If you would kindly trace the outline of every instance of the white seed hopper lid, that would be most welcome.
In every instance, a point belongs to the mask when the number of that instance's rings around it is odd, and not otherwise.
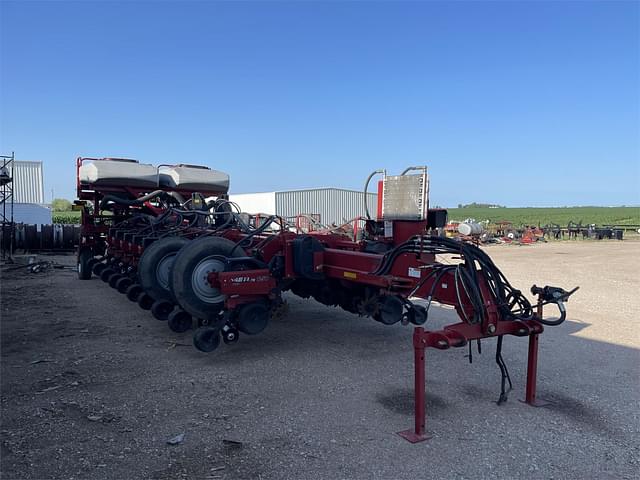
[[[193,165],[180,164],[175,166],[167,167],[161,167],[160,172],[160,185],[165,187],[204,192],[211,192],[226,193],[229,188],[229,175],[223,172],[211,169],[209,167]]]
[[[79,172],[79,176],[81,184],[91,184],[105,186],[118,186],[148,188],[156,188],[158,185],[158,173],[156,167],[150,164],[140,164],[137,160],[105,158],[87,161],[81,165]]]

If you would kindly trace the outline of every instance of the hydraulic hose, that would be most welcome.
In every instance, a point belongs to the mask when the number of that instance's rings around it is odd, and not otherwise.
[[[371,218],[368,207],[368,202],[367,193],[369,184],[371,180],[374,176],[378,174],[382,174],[385,175],[387,171],[383,169],[379,169],[374,171],[367,177],[364,188],[364,201],[365,213],[368,220],[372,219]]]
[[[477,315],[481,317],[484,313],[483,300],[479,285],[480,276],[484,279],[504,319],[529,319],[533,317],[533,309],[527,298],[518,290],[513,288],[502,273],[485,252],[475,246],[442,237],[421,237],[417,236],[399,245],[385,254],[379,265],[373,273],[377,275],[384,275],[388,274],[397,258],[404,253],[418,254],[427,252],[434,254],[453,254],[460,255],[465,261],[459,265],[458,276]]]
[[[555,302],[558,308],[560,312],[560,316],[554,319],[544,318],[537,318],[538,321],[543,324],[549,326],[557,326],[564,322],[566,318],[566,307],[562,301],[557,301],[559,302]]]
[[[104,209],[109,202],[110,202],[125,206],[130,206],[139,205],[160,195],[166,192],[162,190],[156,190],[142,197],[133,200],[129,200],[118,197],[114,195],[105,195],[100,204],[100,209]]]
[[[172,191],[168,191],[166,193],[173,198],[178,201],[181,206],[184,205],[185,201],[185,199],[177,192]]]
[[[409,166],[411,167],[407,167],[401,174],[401,176],[407,175],[406,174],[410,171],[417,170],[421,170],[426,171],[427,167],[425,166]]]

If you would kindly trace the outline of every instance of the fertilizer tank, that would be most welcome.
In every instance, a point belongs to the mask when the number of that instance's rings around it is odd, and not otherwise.
[[[482,225],[478,223],[472,222],[465,222],[458,225],[458,231],[463,235],[479,235],[483,233],[484,229]]]

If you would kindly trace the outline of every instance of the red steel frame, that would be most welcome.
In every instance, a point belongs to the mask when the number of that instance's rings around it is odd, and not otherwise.
[[[398,432],[400,436],[412,443],[417,443],[431,438],[426,429],[426,367],[425,350],[430,347],[441,349],[447,349],[451,347],[462,347],[468,342],[476,339],[487,338],[482,332],[480,324],[474,325],[459,323],[454,325],[447,326],[441,331],[427,331],[422,327],[415,327],[413,336],[414,356],[414,382],[415,399],[414,410],[414,428]],[[509,335],[529,337],[528,349],[527,374],[524,403],[533,406],[544,406],[548,403],[536,399],[538,345],[539,335],[544,329],[542,324],[535,319],[501,322],[497,323],[493,336]],[[537,320],[542,318],[542,306],[539,300],[536,316]]]
[[[545,327],[539,320],[542,316],[542,299],[539,299],[536,314],[533,319],[502,321],[497,307],[490,294],[485,280],[480,278],[479,286],[485,301],[485,319],[475,324],[462,322],[446,326],[441,330],[429,331],[417,326],[413,335],[415,379],[415,428],[397,433],[410,442],[415,443],[431,438],[426,431],[426,391],[425,350],[430,347],[442,350],[454,347],[462,347],[474,340],[510,335],[529,338],[526,385],[524,402],[533,406],[541,406],[547,404],[536,399],[538,340]],[[372,273],[380,261],[381,255],[334,247],[344,247],[343,241],[331,235],[317,235],[328,247],[315,255],[316,270],[321,271],[329,278],[373,286],[385,291],[402,295],[414,289],[420,280],[406,275],[409,267],[422,269],[422,276],[427,275],[435,262],[434,256],[429,254],[405,254],[398,257],[389,275],[377,275]],[[209,273],[209,282],[228,297],[227,308],[233,308],[247,301],[254,301],[257,295],[269,295],[277,285],[267,268],[237,272]],[[417,296],[424,298],[433,291],[433,301],[455,306],[460,317],[470,317],[472,309],[466,293],[462,298],[463,306],[459,306],[453,288],[442,288],[455,282],[452,273],[444,273],[433,289],[434,278],[429,279],[413,293]],[[293,263],[290,255],[291,243],[296,234],[279,234],[280,239],[269,244],[271,248],[266,256],[267,260],[283,248],[288,276],[296,277],[290,267]],[[460,308],[469,309],[464,316]],[[353,248],[353,242],[346,242]]]
[[[427,276],[436,263],[433,255],[428,253],[416,254],[403,254],[398,257],[387,275],[373,274],[383,255],[357,251],[358,244],[327,233],[312,235],[326,245],[324,251],[315,253],[314,263],[316,271],[324,273],[326,278],[376,287],[391,294],[405,295],[414,290],[423,277]],[[297,278],[293,268],[292,242],[298,235],[291,232],[284,232],[276,235],[264,248],[256,247],[246,248],[259,254],[267,264],[275,255],[283,254],[285,262],[285,278],[292,279]],[[210,272],[209,282],[227,296],[242,295],[253,296],[257,288],[261,289],[260,282],[248,282],[234,286],[232,290],[227,290],[231,284],[221,279],[235,276],[242,277],[247,271],[237,272]],[[443,285],[454,285],[453,273],[444,273],[434,291],[434,299],[443,304],[457,306],[458,302],[453,288],[442,288]],[[426,281],[413,293],[417,296],[425,298],[433,287],[434,277]],[[485,335],[498,320],[496,307],[491,303],[487,308],[489,313],[489,323],[484,328]],[[252,271],[256,276],[260,276],[264,282],[270,282],[270,271],[266,268]],[[234,241],[241,240],[245,236],[234,230],[229,230],[222,235]],[[408,275],[409,269],[418,269],[421,273],[420,279]],[[472,309],[464,292],[462,298],[470,316]],[[257,245],[267,236],[255,236],[254,240]],[[483,286],[483,292],[488,296],[488,290]],[[236,304],[240,301],[235,299]]]

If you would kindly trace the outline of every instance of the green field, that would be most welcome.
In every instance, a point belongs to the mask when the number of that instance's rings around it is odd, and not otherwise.
[[[462,221],[470,217],[478,221],[488,220],[491,222],[510,221],[516,226],[525,225],[538,225],[543,226],[551,223],[566,227],[570,221],[580,222],[584,225],[590,224],[603,225],[640,225],[640,207],[574,207],[540,208],[500,208],[469,207],[465,208],[454,208],[448,209],[450,220]]]
[[[67,212],[53,212],[53,224],[80,224],[81,212],[79,211],[69,211]]]

